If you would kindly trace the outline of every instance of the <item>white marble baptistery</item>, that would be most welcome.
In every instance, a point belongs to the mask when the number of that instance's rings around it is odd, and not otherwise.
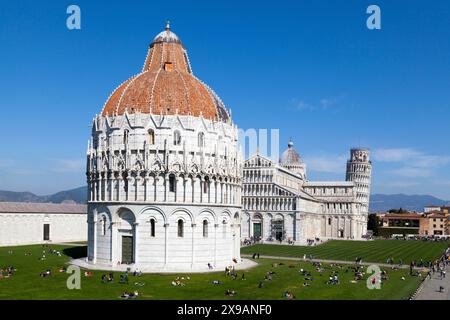
[[[89,189],[88,216],[88,263],[111,268],[129,266],[146,271],[172,271],[209,270],[208,264],[217,270],[240,262],[240,232],[242,175],[243,165],[238,146],[238,130],[221,100],[211,89],[193,75],[187,53],[179,38],[168,27],[152,41],[142,72],[123,82],[108,99],[100,115],[95,117],[87,157],[87,174]]]

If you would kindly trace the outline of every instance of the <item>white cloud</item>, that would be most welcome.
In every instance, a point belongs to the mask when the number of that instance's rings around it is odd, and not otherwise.
[[[321,98],[318,102],[314,103],[310,103],[300,99],[295,98],[291,99],[291,103],[294,107],[297,110],[301,111],[308,110],[306,111],[322,110],[326,110],[336,105],[337,103],[342,97],[333,97],[329,98],[327,97],[323,97],[325,98]]]
[[[409,167],[404,167],[402,168],[401,168],[390,171],[392,173],[399,176],[411,178],[422,178],[429,177],[433,175],[431,171],[427,169],[423,168]]]
[[[52,159],[55,163],[55,165],[50,171],[61,173],[82,172],[85,168],[85,163],[86,162],[81,159]]]
[[[339,98],[323,98],[320,100],[320,104],[322,108],[323,109],[327,109],[333,106],[337,103],[338,99]]]
[[[12,167],[14,163],[14,161],[10,159],[0,159],[0,167]]]
[[[346,161],[347,159],[345,155],[331,156],[326,156],[323,155],[319,156],[314,156],[305,158],[305,162],[307,165],[307,169],[312,171],[328,173],[340,173],[345,172],[346,166]]]
[[[293,98],[291,102],[295,109],[301,111],[306,110],[310,110],[310,111],[314,109],[311,105],[302,100],[300,100]]]
[[[390,149],[377,149],[372,152],[372,157],[374,161],[389,163],[398,163],[403,165],[399,168],[389,171],[389,173],[399,176],[413,178],[424,178],[433,176],[435,170],[446,165],[450,164],[450,156],[442,155],[433,155],[422,152],[412,148],[392,148]]]
[[[403,162],[409,160],[413,158],[421,155],[421,153],[413,149],[409,148],[393,148],[389,149],[379,149],[373,150],[372,155],[373,159],[377,161],[384,162]]]
[[[394,181],[396,182],[389,183],[388,186],[398,188],[407,188],[419,186],[422,185],[418,182],[414,181]]]

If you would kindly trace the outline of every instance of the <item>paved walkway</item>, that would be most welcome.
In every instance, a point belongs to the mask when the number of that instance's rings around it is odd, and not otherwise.
[[[424,282],[421,288],[418,293],[415,297],[415,300],[450,300],[450,278],[448,275],[443,279],[441,281],[440,272],[436,272],[431,279],[427,278]],[[438,288],[443,285],[445,291],[441,293]],[[447,265],[446,272],[448,273],[450,269]]]
[[[84,258],[71,260],[69,263],[80,267],[84,269],[93,270],[124,272],[129,268],[132,271],[136,270],[137,268],[144,273],[185,273],[189,274],[196,273],[212,273],[223,272],[226,266],[224,265],[220,265],[215,268],[211,270],[206,265],[202,266],[198,266],[194,269],[184,267],[180,268],[173,265],[171,268],[157,267],[147,266],[125,265],[111,265],[93,264],[86,261],[86,258]],[[235,270],[244,270],[252,268],[257,266],[258,264],[251,260],[246,259],[242,259],[242,261],[236,264],[234,264]]]
[[[69,246],[76,247],[86,247],[87,245],[87,243],[81,243],[65,242],[50,242],[46,244],[53,245]]]
[[[260,258],[275,260],[301,261],[304,262],[317,262],[329,264],[349,264],[353,265],[356,263],[353,261],[331,260],[323,259],[307,259],[291,257],[270,256],[260,255]],[[395,266],[400,268],[401,267],[397,264],[392,265],[384,263],[366,262],[362,262],[359,264],[364,265],[377,265],[382,267],[391,268]],[[241,257],[252,258],[252,255],[244,254],[242,254]],[[404,269],[408,269],[410,265],[403,265],[401,268]],[[422,268],[415,268],[418,269],[424,269]]]

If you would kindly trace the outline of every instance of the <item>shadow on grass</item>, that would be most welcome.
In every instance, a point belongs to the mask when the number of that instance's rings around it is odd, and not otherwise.
[[[85,247],[74,247],[63,249],[64,254],[72,258],[72,259],[76,259],[83,258],[87,256],[87,246],[83,246]]]

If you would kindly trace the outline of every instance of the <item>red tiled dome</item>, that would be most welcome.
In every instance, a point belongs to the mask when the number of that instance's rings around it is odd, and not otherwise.
[[[105,104],[101,116],[123,115],[126,109],[130,113],[140,112],[145,113],[171,115],[177,114],[198,116],[202,115],[207,119],[214,120],[229,121],[229,116],[223,103],[213,90],[203,83],[193,75],[186,50],[177,36],[167,26],[166,30],[157,35],[151,44],[141,73],[132,77],[121,84],[111,95]]]

